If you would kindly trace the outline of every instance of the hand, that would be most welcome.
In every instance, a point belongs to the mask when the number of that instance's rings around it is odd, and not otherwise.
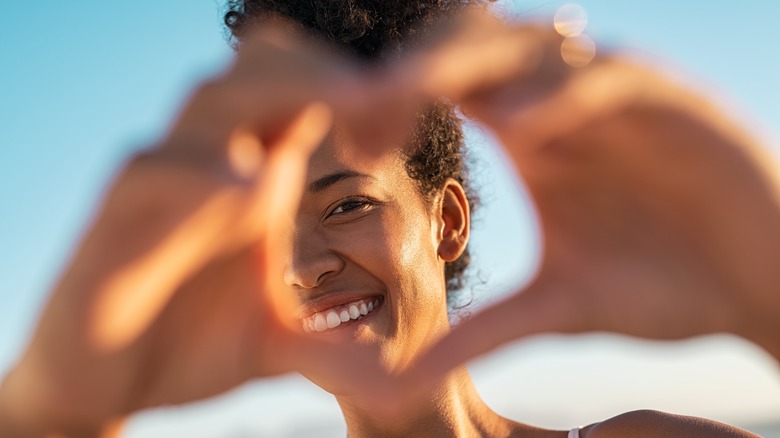
[[[349,108],[357,73],[349,65],[315,44],[269,25],[245,43],[232,69],[198,89],[161,145],[132,159],[113,183],[94,222],[50,298],[27,351],[3,383],[0,393],[0,433],[4,436],[42,436],[51,433],[95,435],[110,422],[142,408],[194,400],[221,393],[252,378],[342,362],[349,356],[351,379],[356,382],[369,367],[360,365],[359,352],[345,353],[337,347],[306,338],[292,319],[292,294],[282,283],[282,270],[288,254],[287,229],[299,202],[309,154],[331,129],[332,112]]]
[[[528,25],[509,25],[478,14],[449,30],[446,38],[414,54],[393,73],[395,80],[425,96],[447,96],[497,134],[520,174],[536,206],[544,250],[534,279],[525,289],[467,320],[423,358],[411,378],[419,386],[464,361],[515,339],[544,332],[573,333],[607,331],[654,339],[677,339],[717,332],[732,332],[759,343],[780,360],[780,304],[776,260],[780,259],[780,186],[775,169],[752,139],[709,100],[643,65],[617,56],[599,55],[586,67],[572,68],[561,59],[562,38],[551,30]]]

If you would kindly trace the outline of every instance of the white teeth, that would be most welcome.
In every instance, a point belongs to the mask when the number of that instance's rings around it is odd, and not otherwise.
[[[314,320],[314,324],[315,330],[319,332],[323,331],[328,328],[327,327],[327,323],[325,319],[321,313],[317,313],[319,314],[316,314]]]
[[[351,304],[353,305],[350,305],[348,310],[350,318],[353,319],[357,319],[361,314],[358,308],[355,304]]]
[[[331,312],[328,312],[326,321],[327,323],[327,327],[332,329],[333,328],[337,327],[341,322],[339,316],[333,311],[329,311]]]
[[[307,333],[312,332],[321,332],[338,327],[340,325],[351,320],[357,320],[369,313],[379,306],[380,300],[376,299],[370,301],[366,300],[355,301],[347,306],[338,306],[326,311],[316,313],[306,318],[302,319],[303,330]]]

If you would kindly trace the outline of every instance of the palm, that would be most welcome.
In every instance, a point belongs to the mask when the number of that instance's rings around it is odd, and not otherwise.
[[[251,378],[286,371],[281,369],[274,369],[273,354],[262,340],[279,336],[286,330],[276,317],[264,306],[259,275],[259,257],[252,251],[247,250],[237,255],[214,262],[182,286],[139,342],[138,351],[139,369],[147,370],[137,387],[139,407],[182,402],[208,397],[233,387]]]
[[[234,205],[218,204],[222,217],[207,207],[222,191],[238,189],[198,171],[142,160],[134,163],[118,181],[101,216],[77,256],[93,261],[69,272],[54,295],[20,370],[47,377],[43,389],[48,404],[64,417],[81,418],[86,422],[91,418],[104,418],[146,407],[198,399],[225,391],[252,377],[287,371],[274,361],[268,343],[258,341],[290,334],[264,299],[266,286],[263,275],[261,244],[245,244],[235,249],[227,231],[232,225],[233,239],[258,239],[241,235],[239,216],[244,203],[239,197]],[[153,271],[132,278],[126,287],[84,289],[78,281],[83,271],[115,266],[140,263],[158,250],[166,264],[163,271]],[[186,257],[176,257],[176,248],[184,245],[174,240],[171,251],[164,246],[150,251],[148,242],[162,241],[188,221],[197,223],[206,218],[210,226],[198,228],[180,238],[209,255],[212,260],[202,267]],[[221,233],[228,248],[209,247]],[[92,253],[103,255],[100,259],[91,258]],[[174,289],[166,289],[168,284],[178,284]]]
[[[406,74],[418,78],[423,96],[446,95],[499,136],[535,201],[545,245],[537,279],[518,296],[486,313],[459,332],[477,341],[480,351],[521,335],[547,331],[608,330],[656,338],[675,338],[705,332],[739,329],[725,314],[766,314],[766,309],[780,307],[774,288],[777,279],[770,261],[780,258],[780,212],[776,179],[761,161],[752,140],[707,100],[642,65],[606,55],[581,68],[572,68],[562,59],[562,37],[553,31],[529,24],[510,25],[477,11],[449,30],[451,37],[410,58]]]
[[[731,193],[753,192],[756,180],[735,180],[750,167],[731,144],[696,122],[672,111],[626,111],[626,112],[580,130],[531,152],[515,153],[516,161],[537,206],[545,243],[539,275],[528,293],[556,294],[570,319],[563,328],[573,330],[608,330],[648,337],[674,338],[727,329],[734,322],[726,319],[727,307],[736,305],[731,292],[739,286],[746,254],[720,250],[739,230],[729,226],[747,220],[756,211],[741,197],[729,196],[729,189],[739,185],[745,186]],[[705,326],[689,327],[687,315],[696,314],[703,306],[710,319]]]

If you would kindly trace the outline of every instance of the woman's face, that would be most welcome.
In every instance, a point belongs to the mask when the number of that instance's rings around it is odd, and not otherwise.
[[[331,140],[323,144],[311,157],[305,192],[294,225],[294,242],[292,256],[285,273],[285,282],[296,290],[301,302],[300,315],[304,330],[342,342],[351,342],[375,350],[381,365],[390,371],[402,369],[422,348],[449,330],[444,273],[444,260],[440,254],[441,243],[447,221],[442,218],[440,196],[430,201],[421,195],[414,180],[406,173],[403,156],[396,150],[377,155],[362,154],[345,139]],[[330,392],[339,393],[341,385],[326,376],[306,376]]]

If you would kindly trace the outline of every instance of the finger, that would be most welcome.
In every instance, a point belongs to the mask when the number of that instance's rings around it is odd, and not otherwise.
[[[199,158],[204,165],[225,164],[226,153],[231,139],[238,129],[257,135],[265,142],[279,135],[304,107],[315,101],[333,102],[337,100],[325,87],[299,81],[289,77],[285,80],[273,81],[268,77],[243,78],[227,77],[208,82],[197,90],[163,143],[163,148],[180,152],[191,160]],[[331,89],[339,87],[334,85]]]
[[[368,105],[371,101],[368,87],[372,85],[367,79],[367,71],[353,59],[346,56],[329,41],[309,35],[298,24],[282,19],[265,20],[257,32],[253,33],[241,47],[235,64],[230,74],[234,77],[255,81],[262,79],[271,84],[275,90],[288,83],[294,83],[294,89],[279,93],[283,95],[300,92],[309,93],[312,100],[320,100],[327,103],[339,111]]]
[[[561,39],[555,32],[535,25],[510,25],[483,12],[472,12],[462,16],[458,23],[446,31],[446,38],[438,39],[405,58],[398,66],[391,69],[390,81],[404,88],[435,98],[443,96],[456,101],[498,85],[533,77],[544,70],[543,78],[549,82],[556,78],[549,66],[563,67],[558,50]]]
[[[206,83],[197,90],[186,106],[164,144],[169,147],[185,149],[189,154],[200,152],[212,160],[220,156],[236,129],[244,129],[264,137],[273,137],[279,127],[283,127],[305,106],[318,100],[327,103],[337,112],[354,113],[362,111],[370,102],[367,98],[361,69],[319,40],[304,37],[298,32],[272,24],[262,28],[241,45],[236,61],[225,74]]]
[[[495,130],[513,154],[519,154],[568,136],[590,124],[626,109],[640,101],[649,90],[663,91],[662,87],[653,87],[658,82],[647,78],[648,74],[640,69],[619,62],[606,62],[584,69],[576,75],[572,75],[563,83],[543,96],[535,96],[531,99],[509,94],[491,99],[476,99],[465,104],[471,114]]]
[[[113,189],[92,228],[79,249],[72,266],[60,283],[52,300],[76,299],[83,304],[84,317],[74,317],[83,324],[91,343],[100,350],[109,351],[123,347],[133,340],[152,322],[185,279],[198,270],[225,245],[226,230],[232,230],[236,223],[235,214],[241,211],[235,196],[219,196],[225,192],[225,182],[211,174],[195,171],[156,153],[140,156],[130,164]],[[69,310],[72,305],[62,305]]]
[[[322,142],[332,127],[333,114],[330,108],[322,103],[312,103],[303,108],[290,124],[280,131],[270,145],[265,146],[267,155],[258,184],[257,203],[254,213],[266,219],[265,232],[271,233],[269,243],[274,244],[281,242],[272,231],[283,229],[287,226],[297,210],[303,190],[310,155]]]
[[[257,202],[253,204],[253,211],[248,215],[249,221],[261,224],[263,269],[266,295],[273,310],[289,325],[298,324],[294,320],[296,302],[294,300],[295,295],[283,281],[285,267],[292,249],[291,230],[304,188],[309,156],[314,149],[319,146],[332,127],[333,115],[329,107],[321,102],[307,105],[300,113],[278,136],[271,147],[267,149],[267,157],[258,186]]]
[[[573,333],[587,330],[587,325],[582,313],[567,294],[551,285],[536,283],[511,298],[493,305],[460,324],[448,335],[426,352],[404,377],[405,385],[422,391],[454,368],[472,359],[485,354],[509,342],[540,333]]]

